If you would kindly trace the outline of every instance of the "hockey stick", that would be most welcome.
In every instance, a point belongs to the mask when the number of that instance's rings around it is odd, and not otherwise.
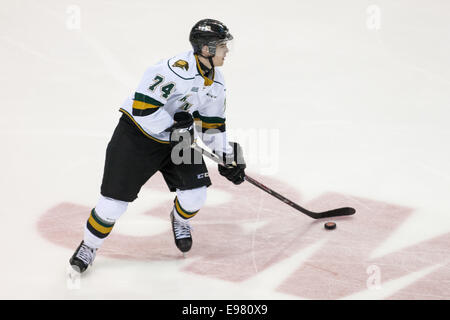
[[[275,197],[290,206],[305,214],[310,217],[314,219],[318,219],[334,217],[352,215],[357,211],[353,208],[349,207],[344,207],[331,210],[323,212],[313,212],[306,209],[293,202],[285,197],[252,178],[246,174],[245,180],[264,191]],[[190,147],[199,152],[220,165],[226,166],[220,157],[217,155],[209,152],[197,145],[196,141]]]

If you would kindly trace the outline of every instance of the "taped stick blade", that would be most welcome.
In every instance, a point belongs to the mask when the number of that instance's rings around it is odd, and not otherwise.
[[[327,218],[332,217],[345,216],[352,215],[356,213],[356,211],[354,208],[350,207],[342,207],[344,208],[339,208],[324,212],[320,213],[320,218]]]

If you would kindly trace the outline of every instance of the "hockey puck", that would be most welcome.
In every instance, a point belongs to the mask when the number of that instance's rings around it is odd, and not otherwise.
[[[325,229],[330,230],[332,230],[336,228],[336,223],[334,222],[328,222],[324,224]]]

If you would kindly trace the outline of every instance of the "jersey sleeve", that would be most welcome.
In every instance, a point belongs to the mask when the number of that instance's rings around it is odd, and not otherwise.
[[[167,73],[163,64],[158,64],[147,69],[134,94],[132,104],[132,113],[133,117],[139,118],[141,125],[142,125],[151,132],[160,133],[172,124],[173,120],[169,113],[164,110],[164,106],[167,102],[170,96],[176,89],[176,85]]]
[[[214,103],[208,104],[193,113],[194,120],[196,125],[196,129],[202,141],[211,149],[216,153],[220,155],[224,154],[229,154],[233,152],[231,146],[229,146],[226,131],[226,121],[225,112],[226,106],[225,87],[222,93]]]

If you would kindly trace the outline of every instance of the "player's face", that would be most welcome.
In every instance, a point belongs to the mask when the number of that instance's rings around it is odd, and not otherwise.
[[[216,46],[216,52],[214,58],[213,56],[213,60],[214,66],[221,66],[224,64],[225,58],[229,50],[226,42],[222,43],[221,43]]]

